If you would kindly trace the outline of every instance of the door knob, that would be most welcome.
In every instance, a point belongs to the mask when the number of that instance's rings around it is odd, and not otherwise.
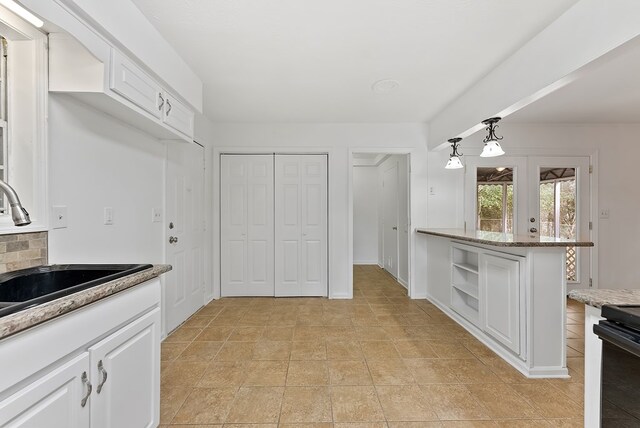
[[[530,232],[533,233],[534,233],[538,232],[537,228],[533,227],[531,229],[530,227]]]
[[[534,223],[536,221],[534,217],[532,217],[528,220],[532,223]]]
[[[170,236],[169,239],[169,243],[172,244],[177,243],[178,241],[178,237],[176,237]]]

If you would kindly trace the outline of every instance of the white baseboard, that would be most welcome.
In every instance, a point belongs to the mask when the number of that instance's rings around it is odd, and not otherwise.
[[[354,260],[353,264],[356,265],[378,265],[378,261],[376,260],[368,260],[356,261]]]
[[[408,285],[407,281],[403,280],[402,278],[398,277],[397,280],[404,288],[408,290]]]

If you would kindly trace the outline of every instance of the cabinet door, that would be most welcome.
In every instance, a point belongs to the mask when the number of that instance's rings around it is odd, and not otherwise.
[[[112,50],[112,64],[110,80],[110,88],[117,93],[154,116],[158,118],[162,117],[165,101],[162,97],[162,88],[149,76],[130,60],[116,50]]]
[[[155,427],[159,424],[160,360],[160,309],[156,308],[150,312],[109,336],[89,349],[93,383],[95,391],[91,409],[91,428],[109,427],[113,428],[130,427]]]
[[[275,169],[275,296],[327,296],[327,155],[276,155]]]
[[[165,94],[164,115],[163,119],[166,124],[178,131],[190,137],[193,137],[194,121],[194,112],[185,105],[169,94]]]
[[[520,261],[487,254],[481,254],[479,271],[481,276],[480,291],[481,295],[480,302],[482,308],[481,319],[483,330],[516,354],[520,354],[520,296],[521,292],[520,269]]]
[[[44,427],[77,428],[89,426],[89,418],[90,400],[83,402],[83,398],[90,394],[89,377],[89,353],[82,354],[50,371],[31,384],[0,402],[0,427],[40,428]]]

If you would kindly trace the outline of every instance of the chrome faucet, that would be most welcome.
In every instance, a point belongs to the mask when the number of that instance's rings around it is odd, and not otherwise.
[[[22,207],[21,203],[17,194],[13,188],[3,180],[0,180],[0,190],[6,195],[9,202],[11,208],[12,216],[13,221],[16,226],[25,226],[30,224],[31,222],[29,215],[25,208]]]

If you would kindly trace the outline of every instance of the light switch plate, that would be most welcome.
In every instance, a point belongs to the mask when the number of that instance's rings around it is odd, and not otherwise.
[[[67,206],[52,206],[52,219],[51,221],[53,229],[59,229],[67,227]]]
[[[114,223],[114,211],[112,207],[104,207],[104,225],[113,225]]]
[[[608,219],[610,214],[610,213],[609,209],[601,209],[600,211],[599,218],[602,219]]]

